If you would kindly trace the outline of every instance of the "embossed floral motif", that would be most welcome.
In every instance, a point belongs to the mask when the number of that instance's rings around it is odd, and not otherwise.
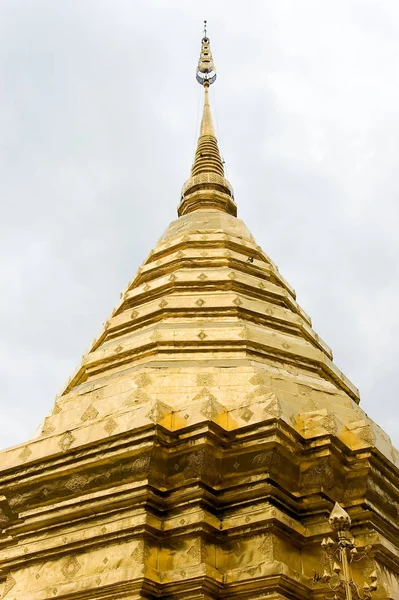
[[[145,416],[149,419],[154,423],[157,423],[162,420],[165,416],[171,412],[171,411],[170,407],[165,404],[161,402],[157,402],[153,407]]]
[[[71,491],[77,491],[82,489],[89,481],[89,477],[85,475],[78,474],[74,474],[65,482],[65,487]]]
[[[52,415],[55,415],[61,412],[62,409],[61,408],[58,403],[55,403],[54,406],[52,413]]]
[[[197,538],[193,545],[191,546],[187,552],[187,553],[190,557],[196,561],[200,561],[201,559],[201,539]]]
[[[298,391],[300,395],[305,397],[308,398],[312,395],[313,389],[306,385],[300,384],[298,384]]]
[[[111,435],[117,427],[118,425],[114,419],[110,418],[105,422],[105,423],[103,427],[108,434],[109,435]]]
[[[63,434],[58,443],[58,445],[63,451],[67,451],[71,446],[75,440],[75,438],[70,431],[68,431]]]
[[[127,405],[127,406],[146,402],[150,400],[149,396],[141,389],[138,389],[131,394],[130,394],[123,404]]]
[[[325,429],[330,433],[336,433],[337,431],[337,424],[333,415],[330,414],[325,416],[322,420],[322,424]]]
[[[239,541],[233,544],[232,550],[235,556],[238,558],[245,552],[245,545],[241,542]]]
[[[149,454],[144,454],[133,461],[131,468],[132,471],[135,472],[147,471],[150,465],[151,455]]]
[[[300,485],[300,489],[306,488],[311,481],[312,486],[318,486],[322,485],[325,490],[333,489],[336,486],[335,475],[331,466],[326,460],[319,460],[314,464],[313,464],[305,471],[302,474]]]
[[[202,341],[207,338],[207,335],[202,329],[197,335],[198,338]]]
[[[187,462],[187,467],[186,465],[185,472],[190,476],[197,476],[200,474],[204,464],[204,459],[205,457],[204,450],[200,450],[189,455]]]
[[[262,540],[258,548],[260,553],[261,553],[265,560],[269,561],[273,560],[273,540],[271,535],[265,535]]]
[[[200,413],[208,419],[212,419],[218,414],[223,411],[223,407],[217,402],[214,400],[210,399],[202,404],[201,407]]]
[[[208,278],[206,274],[205,273],[201,273],[198,277],[199,280],[204,281]]]
[[[205,399],[206,401],[202,403],[200,413],[207,418],[212,418],[225,409],[217,401],[215,396],[205,387],[193,398],[193,401],[197,401],[201,399]]]
[[[149,547],[145,544],[144,540],[141,539],[134,550],[131,554],[131,556],[135,562],[141,563],[146,560],[147,560],[151,553],[151,551]]]
[[[18,455],[20,459],[22,462],[26,462],[32,454],[32,452],[28,446],[25,446],[21,453]]]
[[[277,398],[273,397],[266,403],[263,409],[263,413],[277,417],[280,417],[281,413],[281,407],[279,402]]]
[[[97,409],[91,404],[90,404],[81,416],[81,421],[84,422],[95,419],[98,417],[99,413]]]
[[[219,478],[218,468],[213,449],[208,447],[206,448],[202,448],[190,454],[188,458],[184,473],[188,477],[198,477],[203,475],[211,478],[213,481]]]
[[[47,417],[45,420],[41,433],[42,437],[43,436],[49,435],[55,431],[55,427],[54,426],[51,422],[50,417]]]
[[[272,452],[263,452],[258,454],[253,458],[252,463],[257,467],[265,467],[269,468],[271,463],[272,457],[274,453],[274,451]]]
[[[252,401],[262,396],[264,396],[270,394],[270,390],[264,386],[260,385],[256,387],[252,390],[252,391],[247,394],[246,393],[245,399],[248,401]]]
[[[77,574],[81,568],[81,566],[79,562],[75,556],[69,556],[63,563],[63,567],[62,565],[61,571],[65,578],[69,580],[73,579]]]
[[[161,308],[166,308],[164,307],[168,306],[168,302],[164,299],[157,305]]]
[[[367,426],[360,427],[354,431],[360,439],[368,444],[373,445],[375,444],[375,435],[370,425],[365,425]]]
[[[255,386],[262,386],[265,384],[265,380],[258,372],[257,374],[253,376],[250,380],[250,383]]]
[[[198,373],[196,377],[196,384],[199,386],[203,386],[212,385],[214,382],[214,378],[213,374],[209,373]]]
[[[138,387],[145,387],[151,384],[152,382],[152,378],[146,373],[141,373],[135,378],[135,382]]]
[[[205,303],[205,301],[201,298],[199,298],[195,303],[198,307],[202,307]]]
[[[252,417],[254,414],[252,410],[251,410],[247,407],[246,407],[240,412],[240,416],[245,422],[249,422]]]
[[[131,554],[132,559],[136,562],[140,563],[143,561],[144,555],[144,544],[143,540],[140,540],[135,549]]]
[[[305,411],[309,412],[317,410],[319,407],[313,399],[309,397],[304,406]]]

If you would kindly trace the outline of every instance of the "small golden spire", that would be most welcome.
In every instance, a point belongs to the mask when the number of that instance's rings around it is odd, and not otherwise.
[[[210,48],[210,41],[207,36],[206,27],[207,21],[204,21],[204,37],[202,38],[201,51],[196,74],[197,81],[202,85],[208,87],[215,82],[216,78],[216,70],[213,61],[212,54]]]
[[[190,179],[183,185],[181,201],[178,211],[179,216],[195,210],[212,208],[224,211],[236,216],[237,212],[233,197],[233,191],[231,186],[224,176],[224,166],[220,154],[213,124],[209,99],[209,87],[216,81],[216,72],[210,47],[210,41],[207,35],[206,22],[204,20],[204,35],[202,39],[200,56],[196,72],[196,79],[204,88],[204,106],[199,137]]]
[[[338,502],[336,502],[332,511],[329,517],[329,522],[332,529],[336,531],[349,529],[351,525],[351,519],[349,515],[341,506]]]

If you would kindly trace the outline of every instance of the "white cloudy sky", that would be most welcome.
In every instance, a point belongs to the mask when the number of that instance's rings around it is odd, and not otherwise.
[[[313,318],[314,328],[333,349],[336,363],[361,390],[363,408],[385,428],[399,447],[398,387],[399,293],[399,168],[399,3],[395,0],[230,0],[191,2],[176,0],[0,0],[0,249],[1,271],[0,316],[0,447],[20,443],[30,436],[51,407],[54,397],[107,317],[129,279],[174,216],[181,185],[188,176],[196,135],[200,89],[194,78],[203,21],[206,17],[219,76],[212,95],[222,150],[241,216],[296,290],[300,304]]]

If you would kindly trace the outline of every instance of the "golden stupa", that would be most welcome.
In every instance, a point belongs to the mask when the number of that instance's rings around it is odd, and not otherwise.
[[[183,186],[177,221],[173,221],[134,277],[101,332],[58,397],[37,438],[0,453],[0,597],[9,600],[79,599],[180,600],[296,600],[334,598],[322,573],[326,562],[320,544],[331,547],[329,514],[337,501],[331,520],[350,522],[358,553],[370,546],[364,559],[352,564],[353,580],[361,585],[370,572],[379,583],[373,598],[399,600],[399,454],[388,437],[360,408],[358,390],[333,363],[331,350],[312,329],[310,318],[296,302],[295,293],[237,215],[232,187],[226,179],[210,112],[208,89],[217,77],[206,32],[196,75],[205,92],[204,112],[191,177]],[[336,598],[346,598],[352,584],[336,591]]]

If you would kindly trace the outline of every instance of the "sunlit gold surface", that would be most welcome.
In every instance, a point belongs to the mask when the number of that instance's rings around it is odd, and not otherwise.
[[[1,453],[0,490],[0,595],[7,600],[157,598],[189,600],[234,599],[321,599],[327,597],[325,588],[311,585],[321,557],[320,541],[329,533],[328,515],[337,500],[349,514],[360,547],[373,543],[373,552],[354,579],[377,568],[380,582],[376,598],[398,599],[399,543],[399,457],[388,436],[361,411],[358,391],[333,363],[331,351],[312,329],[310,319],[296,302],[295,293],[235,214],[232,196],[210,178],[220,176],[220,157],[212,141],[207,169],[193,173],[204,157],[196,157],[191,178],[209,176],[210,181],[190,186],[180,205],[179,214],[129,284],[119,303],[58,397],[37,438]],[[206,133],[199,136],[212,138],[205,100]]]

